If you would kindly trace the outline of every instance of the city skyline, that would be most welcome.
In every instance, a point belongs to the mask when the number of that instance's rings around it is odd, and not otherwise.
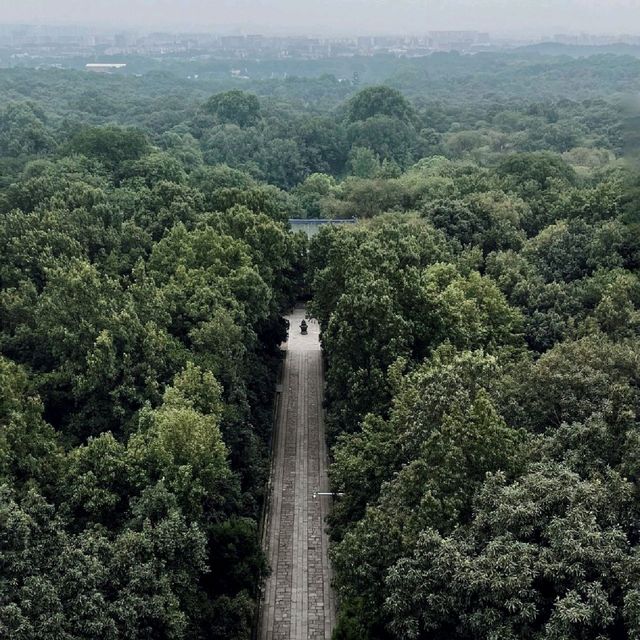
[[[327,0],[321,4],[305,0],[219,0],[215,2],[203,0],[96,0],[90,4],[76,0],[59,0],[54,3],[42,0],[22,0],[21,4],[1,8],[0,24],[22,24],[82,26],[108,28],[206,32],[314,35],[380,34],[409,35],[435,30],[474,30],[489,31],[497,35],[515,35],[537,37],[558,33],[623,34],[636,35],[640,28],[632,29],[631,25],[640,25],[640,3],[636,0],[609,0],[605,3],[592,0],[450,0]]]

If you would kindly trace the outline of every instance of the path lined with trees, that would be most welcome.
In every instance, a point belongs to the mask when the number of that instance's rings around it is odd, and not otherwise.
[[[0,638],[248,640],[260,629],[270,638],[326,638],[333,627],[332,582],[340,605],[333,634],[340,639],[410,640],[486,638],[577,640],[640,638],[640,189],[640,121],[625,97],[638,92],[640,61],[628,56],[556,57],[507,52],[480,56],[441,54],[413,61],[375,56],[358,72],[362,87],[346,81],[363,60],[263,62],[288,67],[289,79],[250,80],[238,92],[226,62],[210,61],[219,75],[187,80],[182,64],[140,78],[21,68],[0,69],[0,538],[2,542]],[[312,297],[306,308],[323,327],[321,362],[316,325],[301,337],[302,309],[294,313],[275,451],[271,523],[258,527],[271,467],[272,402],[286,334],[281,315],[302,294]],[[325,485],[324,429],[331,449],[331,487],[345,495],[333,505],[311,496]],[[263,627],[256,626],[258,592],[268,561],[274,569],[264,599]],[[310,241],[287,220],[327,220]],[[328,508],[334,581],[330,580],[323,526]],[[388,77],[393,87],[368,85]]]
[[[324,522],[329,506],[327,498],[313,494],[327,491],[327,460],[322,403],[323,377],[318,323],[309,321],[308,335],[301,336],[299,326],[304,317],[304,308],[298,308],[288,318],[291,327],[284,367],[273,451],[273,465],[269,511],[266,526],[267,551],[271,574],[267,580],[263,597],[259,631],[259,639],[265,640],[330,638],[335,620],[335,606],[331,586],[331,571],[328,558],[328,540],[324,530]]]

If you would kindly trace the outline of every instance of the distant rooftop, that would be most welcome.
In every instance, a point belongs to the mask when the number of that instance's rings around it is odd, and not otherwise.
[[[85,65],[87,69],[118,69],[125,68],[127,65],[123,63],[90,63]]]

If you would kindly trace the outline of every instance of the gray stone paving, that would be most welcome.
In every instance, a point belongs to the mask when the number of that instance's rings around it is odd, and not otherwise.
[[[310,321],[308,336],[301,336],[299,326],[304,316],[304,308],[298,308],[289,316],[290,334],[284,366],[282,391],[275,433],[269,510],[266,525],[266,549],[271,570],[263,595],[258,634],[259,640],[286,640],[329,639],[335,624],[335,602],[331,586],[331,569],[328,558],[328,541],[325,531],[325,522],[330,502],[326,497],[312,497],[315,491],[328,491],[327,472],[327,456],[322,408],[323,383],[319,328],[315,321]]]

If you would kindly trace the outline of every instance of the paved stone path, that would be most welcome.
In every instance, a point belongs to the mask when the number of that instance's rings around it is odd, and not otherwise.
[[[330,639],[335,622],[335,602],[331,587],[331,570],[328,558],[328,541],[324,529],[330,500],[326,497],[312,497],[315,491],[327,491],[327,456],[322,408],[323,378],[318,324],[309,320],[308,336],[301,336],[299,326],[304,316],[304,308],[298,308],[287,318],[290,322],[290,336],[287,344],[280,399],[274,439],[270,502],[266,526],[266,549],[271,569],[264,591],[258,633],[259,640],[285,640]]]

